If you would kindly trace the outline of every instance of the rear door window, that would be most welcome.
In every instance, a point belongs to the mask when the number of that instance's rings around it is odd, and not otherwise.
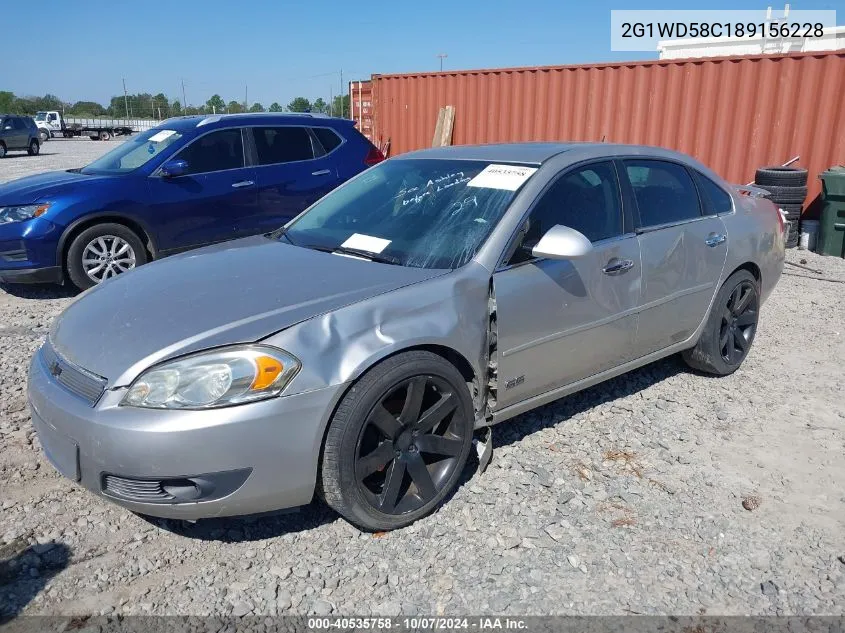
[[[647,160],[633,159],[624,161],[627,175],[633,189],[639,212],[641,227],[647,227],[678,222],[701,217],[701,212],[697,190],[691,176],[684,167],[678,164],[657,160]]]
[[[26,125],[23,120],[23,119],[19,117],[16,117],[12,119],[14,129],[19,130],[27,130]]]
[[[341,144],[342,140],[335,131],[329,128],[315,128],[317,127],[311,129],[325,150],[325,153],[329,153]]]
[[[732,199],[728,193],[718,185],[708,178],[699,172],[696,172],[697,179],[703,194],[704,200],[709,209],[709,213],[714,214],[729,213],[733,208]]]
[[[176,158],[184,160],[189,164],[186,174],[197,174],[241,168],[244,166],[244,156],[241,129],[233,128],[211,132],[197,139],[179,153]]]
[[[252,128],[259,166],[309,160],[314,159],[314,151],[311,138],[306,127],[290,126],[280,127],[256,127]]]

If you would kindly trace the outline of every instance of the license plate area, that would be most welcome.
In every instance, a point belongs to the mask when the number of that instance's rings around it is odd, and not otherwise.
[[[39,417],[32,409],[33,422],[46,457],[61,474],[77,482],[81,479],[79,460],[79,448],[77,443],[57,431]]]

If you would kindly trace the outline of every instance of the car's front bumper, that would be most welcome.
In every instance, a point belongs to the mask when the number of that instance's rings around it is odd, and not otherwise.
[[[117,406],[126,389],[107,390],[93,407],[58,383],[48,371],[38,351],[30,365],[28,391],[32,419],[46,456],[62,474],[79,482],[88,489],[131,510],[147,515],[192,520],[201,518],[250,514],[307,504],[313,496],[323,432],[344,385],[227,408],[202,411],[166,411]],[[186,481],[198,483],[199,500],[163,499],[157,482],[177,483]]]
[[[38,268],[6,269],[0,269],[0,283],[52,283],[57,284],[63,282],[63,272],[61,267],[55,266],[50,267]]]
[[[0,283],[60,283],[63,279],[63,271],[57,259],[58,241],[61,234],[61,228],[43,217],[21,222],[13,222],[0,225]]]

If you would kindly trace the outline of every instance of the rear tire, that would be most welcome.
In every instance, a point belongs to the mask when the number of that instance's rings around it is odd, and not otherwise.
[[[759,293],[759,285],[755,277],[747,270],[739,270],[728,278],[718,292],[703,331],[695,347],[682,353],[683,358],[690,367],[708,373],[725,376],[735,372],[741,365],[751,348],[758,324],[760,304]]]
[[[0,143],[0,159],[5,158],[7,150],[5,145],[1,141]]]
[[[110,140],[110,136],[109,132],[105,131],[101,131],[99,134],[99,139],[103,141],[107,141]]]
[[[30,143],[29,147],[27,151],[30,156],[35,156],[39,154],[40,150],[40,144],[36,139],[32,139]]]
[[[411,351],[389,358],[370,370],[352,386],[339,405],[330,423],[322,454],[318,493],[328,505],[353,524],[365,530],[391,530],[405,526],[434,511],[458,483],[471,448],[474,419],[472,401],[464,379],[454,366],[442,357],[427,351]]]
[[[67,252],[65,264],[69,279],[78,289],[85,290],[107,279],[122,273],[125,266],[128,270],[147,263],[147,253],[141,238],[126,226],[114,223],[104,223],[87,228],[74,238]],[[97,256],[96,250],[109,251],[113,243],[118,245],[117,251],[122,249],[124,244],[128,246],[127,250],[113,255],[110,260],[108,251],[103,261],[103,268],[89,274],[97,265],[89,263]],[[105,268],[112,268],[112,272],[107,275]],[[96,243],[102,237],[102,247]],[[130,261],[131,256],[131,267],[126,262]],[[93,243],[94,249],[90,248]]]

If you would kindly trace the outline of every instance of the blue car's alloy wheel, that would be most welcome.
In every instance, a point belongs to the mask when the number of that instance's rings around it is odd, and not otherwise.
[[[66,265],[68,275],[73,284],[82,289],[91,287],[130,270],[147,262],[147,252],[141,239],[130,229],[124,225],[113,223],[106,223],[87,228],[74,238],[67,252]]]

